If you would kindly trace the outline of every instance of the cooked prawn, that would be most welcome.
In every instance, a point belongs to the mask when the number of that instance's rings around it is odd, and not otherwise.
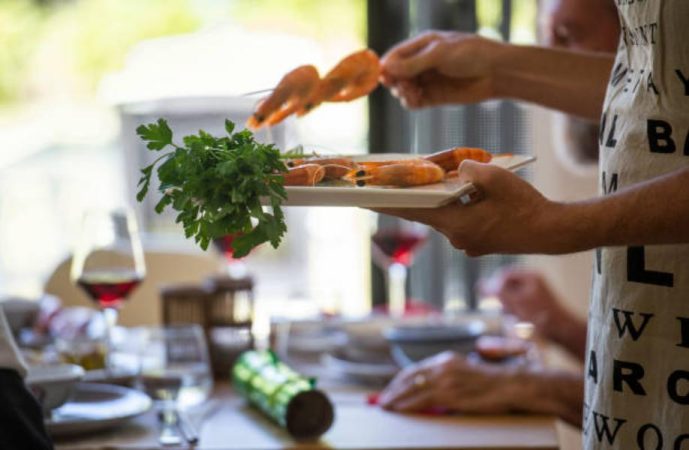
[[[368,48],[347,56],[336,65],[320,82],[317,88],[296,115],[302,116],[323,102],[346,102],[367,95],[377,86],[381,70],[379,59],[376,53]]]
[[[429,162],[424,159],[420,158],[407,158],[409,159],[389,160],[377,160],[379,161],[372,160],[362,161],[358,161],[357,164],[365,168],[369,168],[378,167],[395,164],[417,164],[427,162]]]
[[[457,170],[462,161],[469,159],[485,163],[490,162],[492,158],[491,153],[479,148],[457,147],[451,149],[445,150],[428,155],[424,157],[425,160],[430,161],[438,165],[448,172],[450,171]]]
[[[319,182],[324,178],[325,172],[325,168],[317,164],[304,164],[296,167],[289,168],[287,173],[283,175],[284,177],[284,186],[312,186]]]
[[[264,125],[271,126],[278,123],[291,114],[303,108],[307,100],[310,99],[319,85],[320,78],[317,69],[311,65],[303,65],[286,74],[280,81],[270,96],[262,101],[245,125],[251,129],[257,129]]]
[[[352,158],[340,157],[314,157],[316,158],[298,159],[294,159],[287,161],[286,165],[289,167],[296,167],[305,164],[315,164],[319,165],[325,169],[324,178],[327,179],[340,179],[353,169],[358,167],[357,163],[354,162]]]
[[[423,161],[415,164],[405,163],[400,163],[359,169],[355,169],[345,176],[345,179],[354,182],[359,186],[371,185],[404,187],[431,184],[439,182],[443,180],[445,172],[440,166],[428,161]]]

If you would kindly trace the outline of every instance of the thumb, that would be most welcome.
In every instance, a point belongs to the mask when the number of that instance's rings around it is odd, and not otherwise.
[[[412,78],[420,74],[437,66],[438,62],[442,55],[442,48],[441,41],[430,41],[421,49],[417,52],[412,54],[406,54],[400,53],[391,55],[382,62],[383,68],[383,73],[396,79],[405,79]]]
[[[461,162],[458,168],[458,179],[463,182],[480,183],[484,179],[486,175],[485,173],[489,165],[490,164],[480,163],[476,161],[467,159]]]

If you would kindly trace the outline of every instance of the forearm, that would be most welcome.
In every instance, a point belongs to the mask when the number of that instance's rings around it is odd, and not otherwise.
[[[547,237],[545,251],[549,253],[569,253],[607,246],[669,244],[689,243],[689,188],[689,167],[623,189],[613,194],[586,201],[566,204],[555,204],[544,220],[543,226]]]
[[[582,374],[555,370],[537,370],[527,369],[516,374],[513,385],[518,387],[518,391],[512,398],[512,411],[555,415],[575,426],[581,427],[584,390],[584,379]]]
[[[529,46],[504,45],[496,54],[493,74],[496,96],[531,102],[567,113],[598,121],[601,114],[607,84],[614,60],[614,54],[576,52],[557,49]]]
[[[587,323],[570,314],[556,322],[558,326],[553,326],[552,329],[548,330],[547,337],[564,348],[582,362],[585,361],[586,347]]]

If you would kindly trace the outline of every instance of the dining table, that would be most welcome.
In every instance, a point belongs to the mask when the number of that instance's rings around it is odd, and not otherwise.
[[[94,433],[55,439],[55,450],[191,448],[208,450],[251,449],[326,449],[336,448],[357,449],[464,449],[509,450],[525,449],[554,450],[561,448],[558,441],[557,418],[552,416],[520,414],[498,415],[479,415],[467,414],[445,415],[403,414],[387,411],[366,401],[376,388],[362,386],[332,375],[319,374],[319,388],[326,393],[334,405],[335,419],[331,428],[317,440],[299,441],[292,438],[287,432],[250,405],[232,389],[229,379],[216,381],[208,401],[187,411],[188,420],[197,431],[199,438],[197,446],[163,447],[158,443],[160,429],[156,412],[151,410],[116,428]]]

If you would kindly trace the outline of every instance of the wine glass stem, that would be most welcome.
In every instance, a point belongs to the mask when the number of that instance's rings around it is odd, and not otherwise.
[[[407,267],[400,263],[394,262],[387,268],[388,296],[388,309],[390,316],[398,318],[403,316],[406,308],[406,289]]]
[[[111,374],[113,370],[112,353],[113,348],[112,337],[112,332],[117,322],[118,316],[118,310],[114,308],[103,308],[102,311],[105,323],[105,369],[108,374]]]
[[[244,277],[247,275],[248,271],[246,264],[240,260],[234,260],[232,261],[227,261],[226,264],[227,275],[231,278],[239,279]]]

